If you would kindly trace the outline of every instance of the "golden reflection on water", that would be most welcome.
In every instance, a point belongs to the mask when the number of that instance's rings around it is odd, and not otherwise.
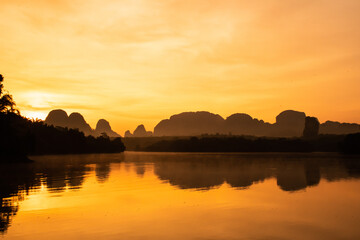
[[[360,239],[360,231],[357,226],[360,221],[360,180],[359,161],[355,159],[342,159],[338,156],[308,155],[268,155],[186,154],[125,153],[126,154],[49,156],[36,157],[36,163],[29,166],[2,167],[2,179],[8,173],[8,182],[1,181],[1,217],[3,233],[0,238],[9,239],[260,239]]]

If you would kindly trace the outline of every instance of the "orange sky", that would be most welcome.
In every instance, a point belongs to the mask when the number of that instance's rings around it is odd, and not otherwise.
[[[329,119],[344,122],[360,122],[360,0],[236,0],[232,1],[218,0],[153,0],[50,0],[0,0],[0,73],[5,76],[5,86],[12,94],[23,115],[44,118],[51,109],[61,108],[70,113],[76,111],[82,113],[93,128],[99,118],[106,118],[120,135],[129,128],[132,132],[137,125],[143,123],[149,131],[162,119],[176,113],[203,110],[218,113],[224,117],[237,112],[244,112],[273,123],[277,114],[286,109],[295,109],[318,117],[321,122]]]

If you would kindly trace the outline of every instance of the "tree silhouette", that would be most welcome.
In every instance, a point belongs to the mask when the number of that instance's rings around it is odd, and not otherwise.
[[[4,87],[3,84],[4,78],[0,73],[0,112],[9,112],[18,113],[18,111],[15,107],[16,104],[15,103],[10,94],[5,92],[3,88]]]

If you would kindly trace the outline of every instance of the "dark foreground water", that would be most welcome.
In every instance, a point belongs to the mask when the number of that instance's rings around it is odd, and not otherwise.
[[[360,158],[325,154],[212,154],[138,153],[128,152],[121,154],[77,155],[32,157],[36,162],[32,164],[8,165],[0,165],[0,239],[128,239],[316,239],[360,239]]]

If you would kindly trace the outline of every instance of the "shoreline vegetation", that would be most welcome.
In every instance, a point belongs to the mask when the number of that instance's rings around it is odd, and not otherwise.
[[[360,154],[360,133],[344,135],[319,135],[315,137],[308,138],[304,137],[282,138],[261,137],[247,136],[208,135],[185,137],[138,137],[122,138],[127,150],[132,151],[161,152],[335,152],[345,154]]]

